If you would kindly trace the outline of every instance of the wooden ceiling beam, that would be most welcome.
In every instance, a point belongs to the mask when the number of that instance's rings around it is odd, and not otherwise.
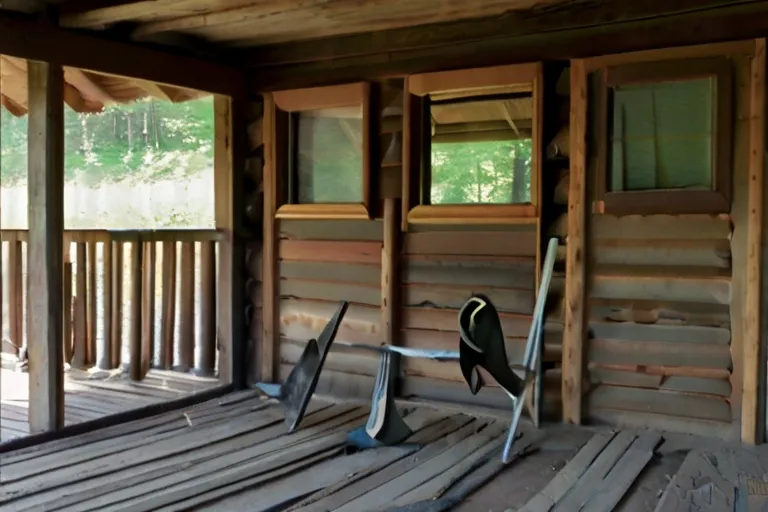
[[[16,117],[20,117],[24,116],[28,112],[26,108],[4,94],[0,94],[0,105],[6,108],[12,115]]]
[[[0,53],[32,60],[50,62],[91,71],[146,80],[169,85],[240,98],[245,96],[244,74],[240,69],[220,63],[158,50],[135,44],[126,43],[92,35],[61,29],[24,16],[0,12]]]
[[[84,94],[105,105],[116,102],[112,96],[96,83],[81,70],[76,68],[68,67],[64,69],[64,75],[65,81],[80,91]]]
[[[175,88],[161,85],[152,82],[141,80],[134,80],[134,83],[141,89],[154,98],[175,103],[184,97],[183,91]]]
[[[551,21],[540,24],[541,32],[507,36],[521,30],[514,16],[505,17],[509,25],[505,32],[501,23],[493,33],[481,22],[476,25],[463,21],[464,33],[455,24],[445,24],[445,31],[434,25],[421,27],[422,35],[408,29],[336,38],[308,43],[296,43],[252,50],[250,59],[241,53],[239,58],[251,68],[249,77],[252,90],[262,91],[330,85],[337,83],[404,76],[413,73],[548,60],[554,61],[659,48],[752,39],[768,33],[768,1],[668,0],[674,6],[697,4],[711,5],[707,8],[624,21],[609,21],[617,17],[592,13],[587,19],[593,24],[574,28],[568,20],[577,15],[577,10],[564,15],[555,10],[540,17]],[[626,9],[651,3],[620,0]],[[599,25],[600,18],[608,21]]]
[[[57,3],[56,7],[59,14],[61,26],[71,28],[93,28],[111,24],[130,19],[138,15],[156,11],[165,4],[170,4],[174,0],[68,0]]]

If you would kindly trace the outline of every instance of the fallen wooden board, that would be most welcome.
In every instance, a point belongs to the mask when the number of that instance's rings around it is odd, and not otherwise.
[[[594,461],[615,436],[615,432],[602,432],[594,435],[548,484],[523,507],[517,512],[548,512],[573,486],[587,470]]]
[[[654,512],[686,512],[692,510],[699,512],[714,512],[725,511],[746,512],[746,505],[741,511],[735,508],[737,496],[735,486],[721,475],[719,471],[699,451],[692,451],[688,455],[674,477],[665,490]]]

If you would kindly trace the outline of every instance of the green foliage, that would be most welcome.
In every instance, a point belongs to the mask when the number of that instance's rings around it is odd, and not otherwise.
[[[146,99],[127,105],[114,105],[97,114],[78,114],[65,106],[65,181],[95,186],[107,182],[115,182],[129,179],[149,182],[161,179],[180,178],[196,174],[213,165],[213,143],[214,125],[212,97],[177,104]],[[25,180],[27,164],[27,116],[17,118],[1,108],[0,147],[0,178],[5,187]]]
[[[431,204],[449,204],[483,203],[501,204],[530,202],[531,164],[531,139],[522,140],[450,143],[432,144]]]

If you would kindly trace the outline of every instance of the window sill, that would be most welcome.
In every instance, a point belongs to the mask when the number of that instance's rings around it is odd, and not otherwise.
[[[423,205],[412,208],[408,213],[407,220],[410,224],[504,224],[534,224],[538,221],[536,207],[531,204],[516,204],[514,205]]]
[[[280,207],[276,212],[275,217],[279,219],[293,219],[316,220],[324,219],[329,220],[370,220],[370,215],[368,209],[362,204],[287,204]]]
[[[731,208],[730,200],[723,194],[717,191],[700,191],[659,190],[657,191],[620,192],[608,192],[596,205],[597,213],[621,216],[629,215],[686,214],[728,214]]]

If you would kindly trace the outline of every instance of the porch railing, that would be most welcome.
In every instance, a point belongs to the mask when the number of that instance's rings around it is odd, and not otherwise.
[[[133,379],[142,379],[150,367],[186,371],[192,370],[199,374],[213,375],[217,367],[216,324],[218,231],[211,230],[66,230],[64,234],[64,318],[63,335],[64,359],[74,367],[112,369],[128,364]],[[27,295],[27,230],[1,230],[3,261],[3,304],[2,327],[4,352],[17,352],[26,344],[26,326],[29,301]]]

